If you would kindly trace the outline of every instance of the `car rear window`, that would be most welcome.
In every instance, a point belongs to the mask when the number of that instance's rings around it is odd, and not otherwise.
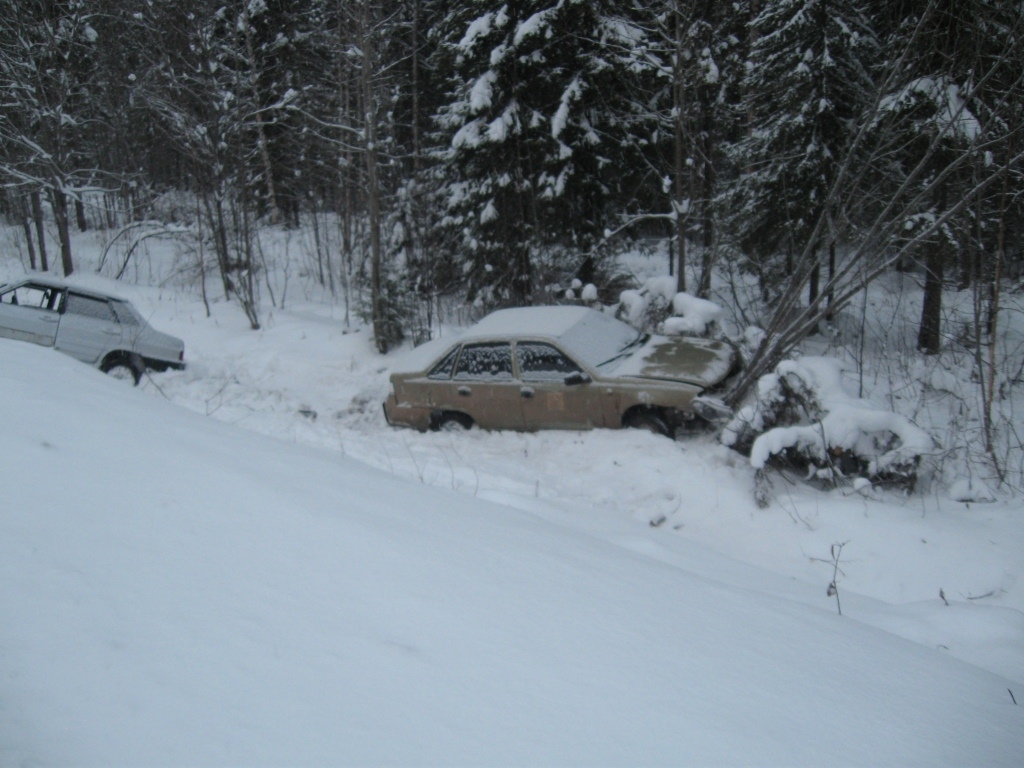
[[[122,302],[112,301],[111,306],[119,322],[124,325],[138,326],[139,323],[136,317],[127,306],[125,306]]]
[[[434,367],[428,374],[428,379],[441,380],[446,380],[451,378],[459,348],[457,345],[438,363]]]

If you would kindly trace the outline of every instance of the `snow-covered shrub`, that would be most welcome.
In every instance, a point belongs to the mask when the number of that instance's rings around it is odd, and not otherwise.
[[[695,297],[685,292],[677,292],[675,278],[665,276],[648,279],[640,289],[622,291],[616,315],[640,330],[675,335],[706,336],[713,325],[723,317],[724,309],[713,302]]]
[[[714,323],[720,322],[724,314],[723,308],[714,302],[696,297],[684,292],[679,292],[674,295],[672,300],[673,316],[666,319],[663,324],[663,332],[670,335],[687,335],[702,336],[708,333],[709,327]]]
[[[985,482],[977,478],[962,478],[953,483],[949,490],[949,495],[952,500],[965,503],[990,503],[996,501],[996,495]]]
[[[834,484],[845,478],[865,478],[872,482],[912,489],[916,482],[922,458],[934,453],[935,444],[930,435],[902,415],[880,409],[871,402],[849,396],[843,391],[840,365],[833,359],[807,357],[797,361],[785,361],[759,381],[755,403],[742,408],[722,432],[722,443],[750,456],[751,465],[759,471],[773,465],[798,465],[807,467],[808,476]]]

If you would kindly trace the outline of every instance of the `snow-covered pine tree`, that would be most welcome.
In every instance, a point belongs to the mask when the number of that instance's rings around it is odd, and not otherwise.
[[[620,66],[616,46],[625,51],[633,44],[630,29],[608,19],[612,2],[579,0],[472,0],[451,13],[444,26],[436,66],[454,72],[449,102],[438,113],[437,123],[445,139],[437,159],[444,210],[443,225],[451,234],[460,270],[471,297],[486,305],[531,304],[538,284],[549,276],[586,268],[586,256],[601,237],[618,191],[640,167],[631,168],[620,159],[633,145],[625,137],[624,102],[633,96],[626,84],[632,73]]]
[[[656,208],[669,211],[675,251],[674,266],[679,290],[687,290],[686,270],[691,268],[697,278],[695,292],[703,297],[709,294],[717,234],[718,185],[726,164],[723,146],[734,133],[742,111],[738,107],[744,60],[745,23],[748,0],[728,4],[705,0],[651,0],[634,5],[633,14],[644,33],[646,48],[635,64],[644,71],[649,89],[646,120],[637,122],[636,138],[644,137],[643,126],[655,126],[645,151],[662,182],[654,197]],[[692,244],[698,246],[695,254],[688,253]]]
[[[761,12],[753,19],[750,31],[752,45],[744,89],[750,124],[748,134],[733,146],[732,157],[739,171],[731,192],[735,230],[760,282],[763,296],[770,301],[779,289],[793,281],[810,282],[812,302],[817,297],[820,251],[833,248],[837,236],[838,210],[825,210],[826,202],[837,172],[847,155],[856,121],[870,101],[872,85],[870,73],[878,47],[859,0],[763,0]],[[809,250],[804,246],[823,215],[829,221]],[[802,252],[811,256],[794,263]]]
[[[951,267],[959,261],[961,287],[966,287],[986,275],[995,279],[993,255],[1000,251],[999,235],[1015,212],[998,184],[985,184],[994,173],[1019,173],[1021,140],[1014,137],[1024,121],[1022,78],[1024,15],[1019,6],[986,0],[910,0],[894,5],[877,3],[876,17],[889,51],[911,50],[881,104],[877,132],[887,163],[878,170],[887,177],[888,198],[900,199],[898,228],[904,240],[916,240],[903,264],[919,263],[923,269],[925,290],[917,346],[927,354],[938,354],[942,343],[942,291]]]

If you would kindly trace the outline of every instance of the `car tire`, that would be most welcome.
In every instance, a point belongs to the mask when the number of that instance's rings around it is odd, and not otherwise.
[[[473,420],[468,416],[462,413],[456,412],[445,412],[440,414],[435,418],[433,427],[434,431],[455,432],[462,432],[471,429],[473,425]]]
[[[623,427],[641,429],[660,435],[671,438],[673,437],[673,431],[664,416],[659,411],[651,409],[637,409],[627,413],[623,419]]]
[[[117,357],[105,361],[101,368],[103,372],[117,379],[126,381],[131,380],[134,386],[138,386],[142,374],[140,370],[128,360],[124,358]]]

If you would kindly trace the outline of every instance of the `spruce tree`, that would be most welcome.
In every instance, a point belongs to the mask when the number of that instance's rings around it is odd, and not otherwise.
[[[736,230],[766,299],[792,278],[811,281],[811,300],[816,298],[819,250],[833,246],[837,234],[832,226],[821,229],[820,241],[804,247],[822,216],[834,224],[838,213],[825,207],[837,170],[846,157],[856,124],[870,98],[872,86],[870,73],[877,50],[874,37],[858,0],[765,0],[760,13],[752,22],[750,33],[753,41],[744,89],[750,123],[748,135],[734,145],[732,156],[739,173],[731,192]],[[810,252],[811,258],[795,264],[799,254]]]
[[[629,75],[616,65],[612,43],[624,44],[622,27],[608,22],[609,2],[522,0],[504,3],[475,0],[449,14],[435,66],[453,71],[449,100],[437,115],[442,144],[437,158],[445,227],[449,232],[471,297],[492,305],[533,303],[537,286],[550,275],[586,267],[586,256],[600,240],[616,200],[616,191],[627,185],[631,170],[620,161],[627,147],[624,98],[631,95],[622,80]]]

